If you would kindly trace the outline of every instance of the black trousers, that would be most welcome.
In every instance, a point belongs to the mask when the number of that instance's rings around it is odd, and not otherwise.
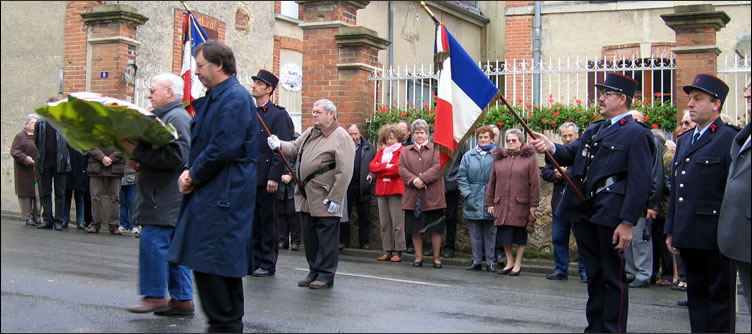
[[[301,212],[303,235],[305,246],[305,253],[309,268],[309,272],[307,277],[313,280],[318,280],[333,286],[335,273],[338,265],[339,248],[338,250],[339,228],[338,228],[340,217],[314,217],[305,212]]]
[[[353,216],[353,206],[355,206],[358,214],[358,235],[359,245],[362,246],[369,243],[370,229],[370,196],[362,196],[359,188],[351,185],[347,191],[347,209],[350,219],[350,224],[341,224],[340,231],[340,243],[344,243],[346,248],[350,246],[350,227],[354,222],[352,218]]]
[[[256,187],[256,203],[254,213],[254,221],[252,227],[252,237],[253,241],[251,273],[260,268],[275,273],[278,254],[278,234],[277,223],[276,200],[275,193],[267,193],[265,185]]]
[[[56,173],[56,166],[46,166],[40,176],[40,199],[43,210],[42,218],[43,218],[45,224],[62,223],[63,215],[66,184],[66,173]],[[52,201],[53,185],[54,183],[54,217],[53,214],[53,206]]]
[[[91,196],[89,187],[87,186],[86,190],[84,192],[84,222],[87,227],[93,221],[91,205]]]
[[[665,219],[654,219],[651,233],[651,237],[653,252],[653,273],[651,278],[651,282],[654,282],[658,279],[663,279],[671,282],[673,278],[673,257],[666,245],[665,240],[666,239],[664,233]],[[661,271],[658,277],[659,267]]]
[[[244,302],[242,278],[218,276],[213,274],[203,273],[194,271],[194,275],[202,309],[207,316],[209,325],[208,330],[209,333],[224,332],[243,333],[243,325],[242,318],[244,314]]]
[[[736,269],[733,262],[723,257],[718,250],[707,250],[680,248],[680,254],[686,268],[687,282],[687,295],[691,332],[709,332],[718,333],[735,331],[735,321]]]
[[[445,192],[446,210],[445,209],[446,221],[446,231],[445,248],[450,248],[454,249],[455,245],[457,225],[458,202],[459,200],[459,190],[458,189],[454,190]]]
[[[581,251],[587,277],[588,300],[586,306],[586,317],[589,323],[584,332],[592,332],[601,333],[605,332],[620,333],[626,332],[628,315],[628,289],[624,267],[624,259],[622,254],[614,249],[612,239],[615,228],[598,225],[587,222],[578,222],[574,224],[576,240]]]
[[[279,230],[279,242],[286,245],[293,244],[301,244],[301,226],[300,215],[295,210],[294,199],[288,199],[282,200],[276,199],[277,217],[277,223]]]

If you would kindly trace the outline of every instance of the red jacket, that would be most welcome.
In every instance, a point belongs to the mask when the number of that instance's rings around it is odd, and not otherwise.
[[[404,192],[404,184],[399,174],[399,169],[400,155],[402,148],[401,146],[399,149],[394,152],[389,164],[393,164],[390,168],[386,168],[387,163],[381,163],[384,148],[380,149],[369,165],[370,172],[376,175],[375,196],[398,195],[402,195]],[[383,179],[389,179],[388,183]]]

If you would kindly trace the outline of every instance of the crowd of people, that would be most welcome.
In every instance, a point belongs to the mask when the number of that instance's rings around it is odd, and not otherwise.
[[[451,164],[443,174],[439,149],[433,142],[428,123],[422,119],[386,124],[379,131],[376,145],[364,138],[359,124],[340,125],[334,103],[324,98],[312,103],[312,127],[298,135],[286,110],[270,101],[280,79],[269,71],[259,70],[250,92],[238,83],[233,51],[223,43],[212,39],[196,48],[197,75],[208,90],[206,96],[192,102],[197,116],[191,120],[182,103],[183,79],[168,72],[153,77],[149,96],[154,114],[177,129],[178,140],[159,148],[129,140],[120,141],[125,153],[98,147],[82,154],[68,146],[60,133],[37,115],[28,115],[10,150],[15,160],[16,193],[26,224],[43,229],[65,230],[71,220],[71,200],[75,200],[77,229],[96,234],[106,221],[110,234],[132,233],[139,237],[139,303],[128,307],[129,312],[162,315],[193,315],[194,280],[211,332],[242,332],[244,308],[242,277],[274,277],[279,249],[299,250],[302,242],[310,272],[296,284],[313,289],[330,289],[334,284],[340,250],[350,246],[350,229],[357,212],[358,246],[369,249],[371,196],[376,197],[383,262],[402,263],[404,254],[414,254],[413,267],[423,267],[424,257],[431,257],[432,268],[442,268],[442,257],[454,257],[459,199],[468,225],[472,255],[467,270],[495,272],[501,275],[520,276],[528,234],[535,229],[541,195],[541,179],[552,183],[552,240],[555,266],[546,279],[561,280],[569,278],[570,230],[577,240],[579,277],[588,286],[587,331],[604,332],[626,331],[629,288],[644,288],[653,284],[687,292],[687,300],[678,303],[688,306],[692,331],[734,331],[733,287],[738,269],[749,306],[749,173],[750,125],[742,131],[721,121],[719,114],[729,88],[716,76],[700,75],[684,89],[691,99],[673,141],[641,124],[643,115],[629,109],[638,83],[631,78],[610,72],[598,85],[600,110],[605,119],[581,130],[571,122],[559,126],[561,145],[537,132],[526,141],[521,129],[507,129],[503,134],[492,124],[473,129],[477,145],[458,144]],[[548,159],[541,170],[535,155],[547,151],[562,167]],[[745,95],[749,105],[749,82]]]

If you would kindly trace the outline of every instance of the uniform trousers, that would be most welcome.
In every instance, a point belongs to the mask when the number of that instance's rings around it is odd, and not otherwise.
[[[587,276],[588,300],[586,306],[586,317],[589,323],[584,332],[625,332],[627,327],[628,311],[628,286],[626,282],[626,275],[624,269],[624,260],[622,254],[614,249],[612,238],[616,227],[609,227],[581,221],[575,223],[576,239],[578,246],[582,251]]]
[[[278,237],[276,203],[276,193],[268,193],[266,190],[266,185],[256,187],[256,200],[252,230],[253,247],[252,252],[252,261],[251,272],[260,268],[275,273],[278,254]]]
[[[39,174],[40,194],[40,199],[43,210],[43,214],[42,216],[45,224],[62,223],[63,221],[64,201],[66,185],[66,173],[56,173],[56,167],[54,166],[45,166],[43,172]],[[54,217],[53,214],[53,203],[52,199],[53,187],[54,183]]]
[[[487,265],[493,264],[494,258],[494,252],[497,229],[492,220],[476,220],[468,219],[468,225],[471,243],[473,265],[480,265],[483,259],[483,255],[485,255]]]
[[[382,248],[385,252],[394,251],[405,251],[404,212],[401,208],[402,195],[385,195],[385,196],[376,196],[379,212],[380,228],[382,243]]]
[[[329,285],[333,285],[338,262],[339,251],[338,247],[339,233],[339,223],[340,217],[314,217],[305,212],[301,212],[303,234],[303,238],[305,245],[305,253],[309,268],[308,278],[321,281]]]
[[[750,305],[750,293],[752,293],[751,284],[752,266],[749,262],[735,261],[735,264],[738,271],[740,280],[743,288],[744,298],[748,308],[748,310],[752,309]]]
[[[640,217],[637,223],[632,229],[632,240],[629,247],[624,251],[625,269],[628,275],[634,276],[634,282],[640,282],[651,283],[653,264],[653,246],[651,240],[644,240],[645,233],[649,233],[648,229],[650,228],[645,217]]]
[[[119,197],[121,177],[117,176],[99,177],[101,176],[90,176],[90,187],[92,206],[93,224],[102,224],[105,219],[103,211],[102,200],[104,196],[108,196],[110,201],[109,205],[107,223],[113,226],[119,226],[120,201]]]
[[[284,200],[276,199],[277,211],[277,223],[279,230],[279,242],[285,245],[293,244],[300,245],[302,236],[301,233],[301,223],[299,214],[295,210],[294,199],[282,199]]]
[[[243,332],[243,325],[242,318],[244,314],[244,300],[242,278],[238,277],[228,277],[194,271],[194,275],[198,294],[201,302],[201,306],[208,319],[209,324],[208,333],[239,333]]]
[[[735,285],[736,271],[733,262],[722,256],[718,250],[706,250],[687,248],[680,248],[681,257],[686,267],[687,287],[687,298],[691,332],[735,332],[735,301],[736,289]]]

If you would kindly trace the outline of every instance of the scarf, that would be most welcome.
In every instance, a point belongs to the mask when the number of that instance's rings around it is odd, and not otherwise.
[[[381,159],[381,163],[388,163],[392,160],[393,156],[393,153],[402,147],[401,143],[398,142],[390,146],[385,147],[383,151],[383,154]]]
[[[479,143],[477,147],[476,150],[483,156],[489,152],[494,148],[496,147],[496,143],[493,142],[486,146],[481,146]]]

